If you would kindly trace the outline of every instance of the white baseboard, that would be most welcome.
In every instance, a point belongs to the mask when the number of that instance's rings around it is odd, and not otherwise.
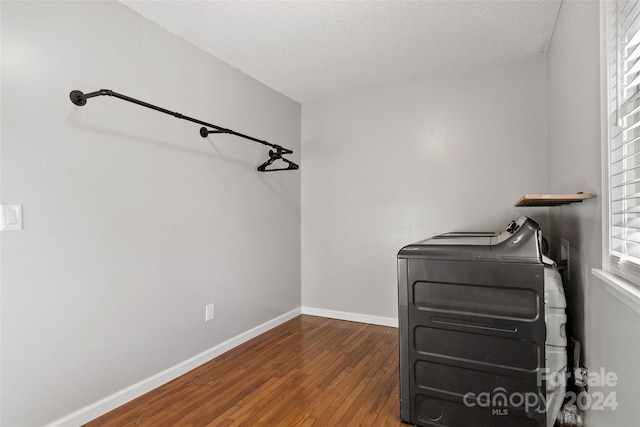
[[[301,309],[303,314],[311,315],[330,318],[377,325],[394,327],[398,328],[398,319],[396,318],[385,317],[356,313],[347,312],[316,308],[303,306]]]
[[[174,379],[257,336],[296,317],[301,314],[302,309],[298,308],[266,322],[232,338],[197,355],[163,371],[111,395],[47,425],[46,427],[76,427],[86,423]]]

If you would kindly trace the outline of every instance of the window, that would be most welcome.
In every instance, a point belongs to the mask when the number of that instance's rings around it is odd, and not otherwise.
[[[640,2],[634,0],[604,2],[606,18],[606,45],[607,83],[608,117],[607,132],[608,200],[607,233],[605,245],[608,253],[608,264],[605,268],[640,285]]]

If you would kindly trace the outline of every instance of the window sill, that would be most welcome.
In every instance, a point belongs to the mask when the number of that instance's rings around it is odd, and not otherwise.
[[[604,270],[592,268],[592,274],[602,280],[605,285],[604,288],[612,295],[628,306],[636,312],[640,314],[640,288],[628,281],[618,276]]]

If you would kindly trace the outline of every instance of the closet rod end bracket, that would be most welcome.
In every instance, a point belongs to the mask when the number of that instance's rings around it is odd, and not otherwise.
[[[199,133],[200,131],[200,135],[204,138],[207,138],[209,134],[210,134],[233,133],[227,129],[219,128],[219,130],[209,130],[205,127],[201,127]]]
[[[86,105],[87,101],[85,96],[83,92],[78,90],[72,90],[69,95],[70,99],[73,103],[74,104],[78,106],[82,106]]]

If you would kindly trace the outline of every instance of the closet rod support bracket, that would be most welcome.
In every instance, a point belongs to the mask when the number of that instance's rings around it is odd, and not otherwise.
[[[72,102],[73,103],[78,106],[82,106],[86,105],[87,99],[93,97],[106,95],[113,96],[113,91],[106,89],[102,89],[97,91],[85,94],[81,91],[77,90],[70,91],[69,97]]]
[[[201,127],[199,133],[200,131],[200,135],[204,138],[208,137],[209,134],[231,133],[231,131],[225,129],[217,130],[209,130],[205,127]]]
[[[78,90],[74,90],[70,92],[69,96],[72,103],[78,106],[84,106],[87,102],[83,92]]]

